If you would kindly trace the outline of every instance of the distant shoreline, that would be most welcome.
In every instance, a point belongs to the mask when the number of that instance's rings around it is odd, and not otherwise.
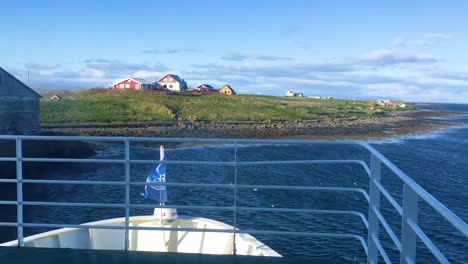
[[[429,110],[414,110],[410,111],[399,111],[391,112],[389,116],[368,119],[352,118],[321,119],[284,121],[276,121],[216,122],[197,122],[171,123],[165,122],[111,123],[65,124],[42,124],[42,135],[74,135],[97,136],[123,136],[146,137],[183,137],[206,138],[298,138],[321,139],[381,139],[417,133],[426,133],[457,125],[448,121],[431,120],[430,117],[450,117],[459,114],[454,112]]]

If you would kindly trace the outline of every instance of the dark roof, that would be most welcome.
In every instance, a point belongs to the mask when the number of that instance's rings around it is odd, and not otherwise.
[[[225,87],[229,89],[234,93],[235,93],[234,89],[229,85],[227,84],[223,86],[219,89],[217,90],[220,90],[224,88]]]
[[[168,74],[166,75],[157,82],[159,82],[168,76],[170,76],[174,79],[180,83],[186,82],[182,79],[182,78],[177,75],[172,74]]]
[[[4,72],[5,74],[17,82],[24,88],[30,91],[34,94],[36,95],[40,98],[42,98],[42,96],[38,93],[25,84],[19,80],[14,76],[7,71],[0,67],[0,71]]]
[[[227,87],[228,88],[232,90],[234,89],[229,85],[227,84],[222,87],[221,88]]]
[[[200,87],[205,87],[209,90],[211,91],[215,91],[217,89],[214,89],[214,87],[208,84],[201,84],[197,86],[196,89],[198,89]]]

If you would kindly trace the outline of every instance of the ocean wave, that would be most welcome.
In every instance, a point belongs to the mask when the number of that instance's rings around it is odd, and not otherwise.
[[[173,148],[176,150],[186,150],[201,149],[208,148],[227,149],[231,149],[235,147],[236,145],[231,143],[221,143],[217,144],[215,143],[207,142],[206,144],[202,144],[190,146],[180,146]],[[256,142],[249,143],[241,142],[243,143],[237,143],[237,148],[263,147],[266,146],[270,147],[273,146],[302,146],[300,145],[304,143],[297,142],[299,143],[289,143],[291,142],[285,143],[278,142],[270,143],[254,143]],[[289,139],[285,138],[284,140],[296,140],[294,139]],[[262,140],[264,139],[260,139],[258,140]],[[280,140],[282,139],[278,139],[276,140]],[[329,140],[332,141],[334,140]]]
[[[459,125],[440,129],[430,132],[414,133],[403,135],[397,135],[392,137],[381,139],[373,139],[369,140],[369,143],[378,145],[383,144],[403,144],[410,140],[423,140],[440,138],[446,136],[447,134],[461,129],[468,128],[468,124]]]

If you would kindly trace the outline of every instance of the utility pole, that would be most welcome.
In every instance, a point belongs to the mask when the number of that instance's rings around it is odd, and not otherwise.
[[[27,72],[27,79],[28,87],[30,87],[30,68],[29,64],[26,64]]]

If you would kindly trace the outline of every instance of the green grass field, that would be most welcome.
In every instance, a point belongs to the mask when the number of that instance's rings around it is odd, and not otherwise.
[[[73,92],[73,96],[60,101],[41,100],[41,120],[45,123],[87,123],[91,122],[106,123],[153,122],[176,122],[185,120],[194,121],[254,121],[277,120],[294,120],[324,118],[367,118],[381,116],[387,111],[391,111],[391,108],[373,107],[373,102],[346,100],[338,100],[332,99],[326,100],[302,98],[292,98],[251,95],[237,95],[231,96],[216,94],[195,95],[167,94],[148,92],[124,92],[92,93],[87,91]]]

